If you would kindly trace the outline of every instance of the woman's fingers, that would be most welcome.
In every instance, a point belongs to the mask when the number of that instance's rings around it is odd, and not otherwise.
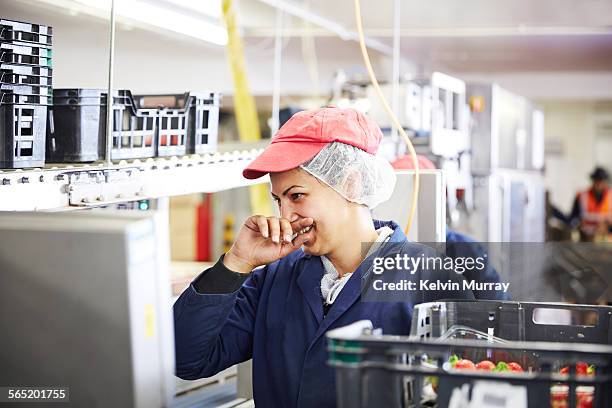
[[[268,222],[267,218],[263,216],[256,216],[254,220],[259,230],[259,231],[264,238],[268,238],[269,237],[269,233]]]
[[[284,218],[270,217],[261,216],[261,215],[259,216],[253,216],[251,219],[253,227],[249,227],[253,230],[260,233],[265,238],[269,238],[273,243],[277,244],[281,243],[290,244],[294,247],[298,241],[298,246],[305,242],[305,239],[294,240],[298,231],[302,230],[304,228],[311,226],[314,222],[312,218],[303,218],[296,221],[292,222]],[[256,224],[256,230],[253,228]]]
[[[293,230],[290,221],[285,218],[281,218],[280,221],[281,232],[282,236],[282,240],[286,243],[291,243],[293,234]]]
[[[267,220],[268,225],[270,234],[270,236],[273,242],[278,244],[280,241],[280,221],[278,218],[274,217],[268,217]]]

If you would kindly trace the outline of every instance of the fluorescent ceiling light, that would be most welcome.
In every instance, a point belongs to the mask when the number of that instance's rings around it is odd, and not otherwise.
[[[192,10],[197,12],[208,16],[215,19],[220,19],[222,15],[222,9],[221,0],[165,0],[165,2],[170,3],[179,7]]]
[[[221,25],[212,23],[203,18],[199,18],[173,10],[169,8],[159,6],[151,2],[140,0],[115,0],[115,11],[116,15],[130,20],[170,31],[213,43],[219,45],[227,45],[227,32]],[[106,10],[110,13],[110,0],[75,0],[76,3],[100,10]],[[170,0],[185,7],[192,8],[196,7],[196,1],[189,1],[181,2]],[[198,8],[198,11],[204,12],[205,10],[212,13],[213,7],[203,6]],[[200,3],[210,3],[219,5],[219,13],[221,12],[219,1],[201,0]]]

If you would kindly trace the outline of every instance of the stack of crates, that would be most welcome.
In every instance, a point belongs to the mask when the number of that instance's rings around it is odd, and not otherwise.
[[[100,89],[73,88],[57,89],[53,90],[53,105],[50,109],[49,124],[47,131],[47,162],[58,163],[91,162],[104,159],[106,147],[106,119],[107,103],[106,92]],[[155,136],[157,113],[155,109],[137,109],[130,90],[119,90],[114,92],[113,101],[113,121],[111,159],[116,160],[155,157]]]
[[[113,160],[200,154],[216,150],[220,101],[220,94],[213,92],[188,93],[179,95],[161,95],[133,96],[129,90],[120,90],[115,92],[113,99],[113,123],[111,156]],[[53,105],[51,109],[47,138],[47,161],[56,163],[91,162],[104,158],[106,139],[106,93],[100,89],[70,88],[70,89],[53,89]]]
[[[52,27],[10,20],[0,19],[0,168],[43,167],[45,160],[45,143],[47,112],[47,106],[52,103]]]

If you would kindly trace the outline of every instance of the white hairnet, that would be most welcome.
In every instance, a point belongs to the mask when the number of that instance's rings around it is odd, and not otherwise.
[[[300,166],[304,170],[328,185],[349,201],[365,205],[370,208],[374,208],[379,204],[389,199],[393,191],[396,179],[394,171],[389,162],[353,146],[339,142],[333,142],[326,146],[313,158]]]

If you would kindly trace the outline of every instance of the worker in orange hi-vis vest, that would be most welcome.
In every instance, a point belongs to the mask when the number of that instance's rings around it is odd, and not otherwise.
[[[591,188],[585,191],[578,193],[574,202],[572,213],[570,217],[572,221],[580,226],[581,240],[588,241],[593,241],[598,236],[605,236],[612,232],[612,190],[608,185],[609,175],[605,169],[597,166],[590,176],[592,183]]]

